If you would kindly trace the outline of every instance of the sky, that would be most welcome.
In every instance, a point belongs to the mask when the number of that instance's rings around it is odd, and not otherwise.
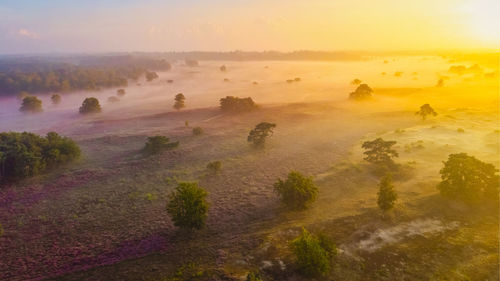
[[[280,51],[307,50],[336,51],[357,50],[366,51],[447,50],[500,50],[500,17],[496,15],[500,8],[500,0],[305,0],[301,1],[293,0],[150,0],[0,0],[0,54],[39,53],[78,53],[152,51],[230,51],[234,50],[253,51],[273,50]]]

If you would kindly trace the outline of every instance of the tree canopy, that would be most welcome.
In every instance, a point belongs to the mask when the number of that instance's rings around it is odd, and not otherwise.
[[[43,111],[42,105],[42,101],[36,97],[34,96],[28,96],[24,98],[23,98],[21,107],[20,107],[19,111],[26,113],[38,113]]]
[[[392,148],[396,143],[396,141],[385,141],[381,138],[378,138],[372,141],[366,141],[362,144],[362,148],[364,148],[366,152],[362,152],[367,156],[363,159],[374,164],[393,164],[392,158],[399,156],[398,152]]]
[[[434,109],[429,105],[431,104],[425,104],[421,106],[419,111],[418,111],[414,114],[421,116],[424,121],[429,115],[436,116],[437,116],[437,114]]]
[[[178,147],[179,143],[178,141],[176,142],[170,142],[170,139],[164,136],[158,135],[159,136],[148,137],[148,139],[143,150],[144,154],[149,155],[159,154],[160,152]]]
[[[441,194],[444,196],[470,202],[482,200],[493,200],[498,201],[500,181],[497,168],[492,164],[483,162],[474,157],[464,153],[450,154],[447,161],[443,162],[444,166],[440,171],[442,181],[439,183],[438,188]]]
[[[207,192],[202,188],[198,187],[198,183],[194,182],[181,182],[169,196],[169,200],[166,208],[173,221],[175,226],[188,229],[201,229],[205,224],[208,208],[208,204],[206,201]]]
[[[265,143],[267,137],[273,134],[273,130],[276,126],[276,124],[267,122],[261,122],[252,130],[249,133],[248,138],[247,136],[247,141],[252,143],[256,146],[263,146]]]
[[[227,112],[233,112],[233,113],[250,111],[255,109],[258,107],[257,106],[253,100],[249,97],[245,98],[241,98],[232,96],[228,96],[225,98],[221,98],[220,101],[220,107],[222,111]]]
[[[280,179],[274,184],[274,188],[276,192],[280,195],[282,202],[289,208],[293,210],[297,210],[304,209],[311,203],[316,199],[318,192],[318,187],[314,183],[312,177],[305,177],[300,172],[293,171],[288,174],[288,178],[284,181]]]
[[[360,100],[366,100],[371,98],[372,96],[373,90],[366,84],[360,84],[356,89],[355,91],[350,93],[349,97],[350,99],[359,101]]]
[[[306,276],[312,277],[327,274],[331,268],[331,260],[337,253],[336,247],[330,239],[324,235],[318,237],[310,233],[305,229],[303,228],[301,234],[291,242],[292,252],[294,253],[296,260],[296,264],[300,272]]]
[[[179,110],[185,107],[185,97],[182,93],[178,93],[174,98],[175,102],[173,107],[175,108],[173,109]]]
[[[79,109],[79,113],[82,114],[86,114],[97,113],[101,112],[101,107],[97,98],[91,97],[90,98],[86,98],[83,102],[81,107]]]
[[[51,96],[51,100],[54,105],[56,105],[60,103],[61,101],[61,96],[58,94],[54,94]]]

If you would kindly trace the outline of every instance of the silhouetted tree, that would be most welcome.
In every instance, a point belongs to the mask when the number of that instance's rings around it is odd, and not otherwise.
[[[257,106],[254,102],[251,97],[245,98],[241,98],[232,96],[228,96],[225,98],[221,98],[220,101],[220,107],[222,111],[227,112],[237,113],[249,111],[253,110],[257,108]]]
[[[378,138],[372,141],[367,141],[362,144],[362,149],[363,147],[366,151],[363,153],[367,156],[363,159],[374,164],[393,164],[392,157],[398,157],[399,155],[396,150],[392,149],[392,146],[396,144],[396,141],[385,141],[381,138]]]
[[[27,96],[29,97],[25,97],[22,101],[22,104],[19,110],[22,112],[29,113],[38,113],[43,111],[42,105],[42,101],[37,98],[38,97],[32,96]]]
[[[61,96],[58,94],[54,94],[51,96],[51,100],[54,105],[56,105],[60,103],[61,101]]]
[[[97,113],[101,112],[101,107],[99,103],[98,99],[97,99],[93,97],[89,97],[91,98],[86,98],[83,102],[81,107],[79,109],[80,114],[84,114]]]
[[[349,98],[355,100],[363,100],[370,99],[372,96],[373,90],[366,84],[360,84],[355,91],[350,93]]]
[[[428,104],[425,104],[420,107],[420,110],[415,113],[416,115],[420,115],[424,121],[426,119],[428,115],[437,116],[437,114],[433,108]]]
[[[388,174],[382,178],[379,184],[379,187],[377,203],[379,207],[384,213],[392,209],[397,198],[397,194],[392,183],[392,178],[391,174]]]
[[[178,141],[176,142],[170,142],[170,139],[164,136],[163,136],[157,135],[159,136],[148,137],[148,139],[143,150],[144,154],[147,155],[159,154],[160,152],[178,147],[179,143]]]
[[[175,102],[173,107],[177,110],[179,110],[185,107],[185,97],[182,93],[178,93],[175,97]]]
[[[318,187],[314,183],[312,177],[305,177],[300,172],[293,171],[288,174],[288,176],[285,182],[280,179],[274,184],[274,188],[276,192],[280,195],[282,202],[289,208],[293,210],[297,210],[304,209],[311,203],[316,199],[318,192]]]
[[[470,202],[477,201],[482,199],[498,201],[500,180],[497,173],[498,171],[493,164],[486,163],[479,160],[473,156],[470,156],[465,153],[459,153],[457,154],[450,154],[447,161],[443,162],[444,166],[440,171],[442,181],[439,183],[438,188],[443,196]]]
[[[247,141],[252,143],[256,146],[263,146],[265,143],[267,137],[273,134],[273,130],[276,126],[276,124],[267,122],[262,122],[257,125],[256,125],[255,129],[251,130],[247,138]]]
[[[198,183],[194,182],[180,182],[174,191],[169,196],[169,200],[166,208],[173,221],[175,226],[187,229],[200,229],[204,226],[207,215],[208,205],[206,201],[207,192],[202,188],[198,187]]]
[[[303,228],[301,235],[292,241],[291,246],[296,259],[296,264],[300,272],[305,276],[312,277],[323,275],[328,273],[331,268],[330,264],[332,259],[337,253],[336,247],[331,240],[324,235],[320,238],[313,235]]]

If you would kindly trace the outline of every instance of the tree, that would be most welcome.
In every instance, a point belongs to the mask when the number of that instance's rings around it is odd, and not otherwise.
[[[499,190],[499,178],[498,171],[493,164],[483,162],[474,157],[464,153],[450,154],[447,161],[443,162],[444,166],[440,171],[442,181],[438,185],[438,189],[443,196],[470,202],[489,199],[498,201]]]
[[[267,137],[273,134],[273,130],[276,126],[277,125],[273,123],[263,122],[262,122],[257,125],[256,125],[255,129],[251,130],[247,138],[247,141],[252,143],[256,146],[263,146],[265,143]]]
[[[366,151],[363,153],[367,156],[363,159],[374,164],[392,164],[394,163],[392,159],[394,157],[399,157],[399,153],[391,147],[396,144],[396,141],[385,141],[381,138],[378,138],[372,141],[365,141],[362,145],[362,149],[363,147]]]
[[[359,79],[355,79],[351,81],[351,85],[360,85],[362,81]]]
[[[312,177],[306,177],[295,171],[293,171],[288,174],[288,176],[285,182],[280,179],[274,184],[274,188],[281,198],[281,201],[289,208],[293,210],[297,210],[304,209],[311,203],[316,199],[318,192],[318,187],[314,183]]]
[[[51,96],[51,100],[54,105],[56,105],[60,103],[61,101],[61,96],[58,94],[54,94]]]
[[[350,93],[349,98],[357,101],[370,99],[372,96],[373,90],[366,84],[360,84],[356,89],[355,91]]]
[[[118,89],[117,92],[117,96],[119,96],[120,97],[125,95],[126,94],[125,89]]]
[[[44,137],[31,133],[25,132],[21,133],[13,132],[5,133],[0,133],[0,181],[13,181],[37,175],[49,169],[63,164],[72,161],[80,156],[80,149],[76,143],[71,139],[59,136],[56,132],[50,132]]]
[[[221,170],[222,169],[222,165],[221,161],[215,161],[208,163],[206,167],[209,172],[213,174],[218,174]]]
[[[37,98],[38,97],[32,96],[27,96],[29,97],[25,97],[22,101],[22,104],[19,110],[22,112],[27,113],[38,113],[43,111],[42,105],[42,101]]]
[[[149,82],[153,80],[158,78],[159,77],[157,73],[156,72],[152,72],[146,71],[145,74],[146,80]]]
[[[160,152],[178,147],[179,143],[178,141],[176,142],[170,142],[170,139],[164,136],[157,135],[159,136],[148,137],[148,139],[143,150],[144,154],[146,155],[150,155],[159,154]]]
[[[392,183],[392,178],[391,174],[388,174],[382,178],[379,184],[379,189],[377,203],[379,207],[384,213],[388,211],[393,208],[394,205],[397,198],[397,194],[394,189],[394,187]]]
[[[241,98],[232,96],[228,96],[225,98],[221,98],[220,101],[220,107],[222,111],[227,112],[236,113],[245,112],[253,110],[257,108],[257,106],[254,101],[250,97],[246,98]]]
[[[414,114],[419,115],[423,118],[421,119],[424,120],[426,119],[428,115],[437,116],[437,114],[433,108],[428,104],[425,104],[420,107],[420,108],[421,109]]]
[[[200,229],[204,226],[207,215],[208,205],[206,201],[207,192],[202,188],[198,187],[198,183],[194,182],[180,182],[174,191],[169,196],[169,201],[166,208],[173,221],[175,226],[188,229]]]
[[[97,113],[101,112],[101,107],[99,103],[98,99],[97,99],[93,97],[89,97],[91,98],[86,98],[83,102],[81,107],[79,109],[80,114],[86,114]]]
[[[330,270],[331,266],[330,267],[331,260],[336,254],[336,246],[324,235],[321,239],[313,235],[303,228],[301,235],[291,242],[292,251],[295,255],[297,267],[302,274],[311,277],[327,274]]]
[[[197,136],[195,135],[201,135],[203,133],[203,129],[200,127],[195,127],[192,129],[193,135]]]
[[[173,107],[177,110],[179,110],[185,107],[185,97],[182,93],[178,93],[174,98],[175,102]]]
[[[225,72],[227,69],[225,65],[221,65],[223,66],[220,66],[220,71]]]

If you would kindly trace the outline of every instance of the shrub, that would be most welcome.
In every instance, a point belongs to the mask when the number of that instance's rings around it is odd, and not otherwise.
[[[244,112],[253,110],[257,108],[257,106],[254,102],[251,97],[245,98],[240,98],[232,96],[228,96],[225,98],[221,98],[220,101],[220,107],[222,111],[227,112]]]
[[[252,143],[256,146],[263,146],[265,143],[267,137],[273,134],[273,130],[276,126],[277,125],[273,123],[263,122],[262,122],[257,125],[256,125],[255,129],[251,130],[247,138],[247,141]]]
[[[51,96],[51,100],[54,105],[56,105],[60,103],[61,101],[61,96],[58,94],[54,94]]]
[[[206,169],[213,174],[217,174],[221,171],[222,167],[222,165],[221,161],[215,161],[208,163]]]
[[[389,165],[394,164],[392,157],[397,157],[400,155],[391,147],[396,144],[396,141],[385,141],[381,138],[378,138],[372,141],[367,141],[362,144],[362,149],[363,147],[366,151],[363,153],[367,156],[363,159],[374,164],[384,164]]]
[[[350,93],[349,98],[355,100],[366,100],[371,98],[372,96],[373,90],[366,84],[360,84],[355,91]]]
[[[42,106],[42,101],[36,97],[34,96],[28,96],[24,98],[23,98],[21,107],[20,107],[19,111],[27,113],[38,113],[43,111]]]
[[[424,120],[426,119],[428,115],[437,116],[437,114],[433,108],[428,104],[425,104],[420,107],[420,108],[421,109],[414,114],[419,115],[423,118],[421,119]]]
[[[288,176],[285,182],[280,179],[274,184],[274,188],[276,192],[280,195],[282,202],[289,208],[295,210],[304,209],[312,202],[316,199],[318,192],[318,188],[313,182],[312,177],[306,177],[295,171],[293,171],[288,174]]]
[[[247,275],[246,280],[247,281],[262,281],[262,278],[261,278],[259,273],[257,272],[250,271]]]
[[[192,129],[193,136],[194,135],[201,135],[203,133],[203,129],[200,127],[196,127]]]
[[[120,97],[125,95],[126,94],[125,89],[118,89],[117,92],[117,96],[121,96]]]
[[[301,235],[292,241],[291,246],[296,259],[296,264],[300,272],[305,275],[311,277],[327,274],[330,270],[331,259],[336,255],[336,247],[331,241],[324,236],[321,239],[311,234],[305,229],[303,227]]]
[[[194,182],[180,182],[174,191],[169,196],[169,201],[166,208],[173,221],[175,226],[188,229],[200,229],[204,226],[207,215],[208,205],[206,201],[207,192],[202,188],[198,187],[198,184]]]
[[[176,142],[170,142],[170,139],[164,136],[163,136],[157,135],[159,136],[148,137],[148,139],[143,150],[144,154],[149,155],[159,154],[160,152],[178,147],[179,143],[178,141]]]
[[[146,80],[149,82],[153,80],[158,78],[159,77],[157,73],[156,72],[152,72],[146,71],[145,74]]]
[[[220,71],[225,72],[227,69],[225,65],[221,65],[223,66],[220,66]]]
[[[444,162],[444,166],[440,171],[442,181],[438,184],[438,189],[443,196],[470,202],[477,201],[482,199],[498,201],[499,178],[498,171],[493,164],[486,163],[479,160],[473,156],[470,156],[465,153],[460,153],[456,154],[450,154],[447,161]]]
[[[68,138],[59,136],[57,133],[53,132],[48,133],[45,138],[35,134],[26,132],[21,133],[13,132],[7,133],[0,133],[0,178],[2,181],[7,180],[16,180],[33,176],[41,173],[50,168],[72,161],[80,156],[80,149],[74,141]]]
[[[86,98],[83,102],[81,107],[79,109],[80,114],[86,114],[97,113],[101,112],[101,107],[99,103],[98,99],[97,99],[93,97],[89,97],[91,98]]]
[[[178,93],[174,98],[175,102],[173,107],[177,110],[179,110],[185,107],[185,97],[182,93]]]
[[[394,187],[392,183],[392,178],[391,174],[388,174],[382,178],[379,184],[379,189],[377,203],[379,207],[384,213],[393,208],[395,202],[397,198],[397,195],[394,189]]]

